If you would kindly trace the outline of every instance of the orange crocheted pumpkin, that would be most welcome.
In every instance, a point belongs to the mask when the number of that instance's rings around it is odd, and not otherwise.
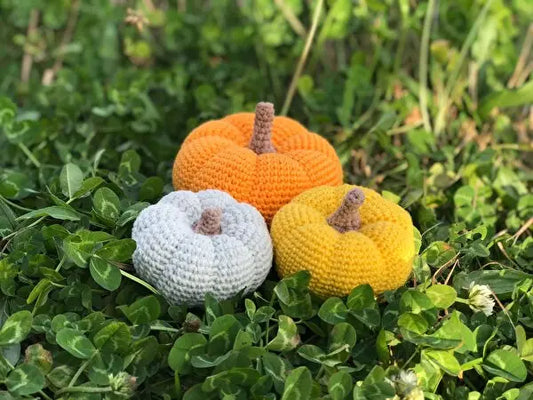
[[[306,130],[303,126],[294,120],[286,117],[274,117],[274,106],[270,103],[258,103],[255,113],[239,113],[227,116],[223,119],[209,121],[196,128],[188,135],[176,157],[173,169],[173,184],[176,190],[195,190],[216,189],[226,191],[239,201],[249,203],[258,209],[269,224],[279,208],[307,189],[322,185],[338,185],[342,183],[342,167],[333,147],[323,138]]]

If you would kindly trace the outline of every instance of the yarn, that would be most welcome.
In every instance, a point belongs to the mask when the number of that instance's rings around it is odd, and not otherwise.
[[[363,204],[365,199],[364,192],[358,188],[354,188],[346,194],[341,205],[327,220],[328,224],[340,232],[343,233],[350,231],[358,230],[361,225],[361,220],[359,212],[359,207]]]
[[[272,143],[271,133],[273,120],[274,120],[274,108],[272,103],[259,102],[256,107],[256,111],[252,136],[248,147],[258,155],[268,153],[275,153],[276,151]]]
[[[189,191],[176,191],[165,196],[156,204],[150,206],[142,211],[133,225],[132,237],[138,245],[133,255],[134,267],[139,276],[154,286],[173,304],[199,305],[203,303],[206,293],[211,293],[218,299],[228,299],[241,291],[250,292],[259,287],[266,277],[272,264],[272,244],[265,221],[257,210],[248,204],[238,202],[228,194],[217,190],[207,190],[196,193]]]
[[[222,210],[219,208],[210,208],[203,211],[200,218],[197,222],[193,224],[193,228],[194,232],[199,233],[206,235],[213,235],[221,233],[221,226]]]
[[[295,120],[285,117],[274,117],[274,106],[270,103],[258,103],[255,113],[240,113],[229,115],[222,119],[207,122],[194,129],[185,140],[175,159],[173,170],[173,184],[175,189],[197,191],[207,189],[219,189],[231,194],[236,200],[248,203],[257,208],[269,224],[278,209],[300,193],[312,187],[324,185],[338,185],[342,183],[342,169],[338,156],[333,148],[325,139],[314,133],[310,132]]]
[[[414,237],[414,229],[410,215],[398,205],[382,197],[372,189],[344,184],[336,187],[321,186],[305,191],[279,210],[272,221],[271,234],[274,245],[276,263],[278,274],[283,277],[301,270],[308,270],[311,274],[310,289],[320,297],[345,296],[355,287],[362,284],[370,284],[376,293],[395,289],[403,285],[412,271],[412,265],[415,254]]]

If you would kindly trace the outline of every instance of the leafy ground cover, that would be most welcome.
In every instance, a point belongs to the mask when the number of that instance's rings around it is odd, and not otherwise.
[[[529,0],[353,1],[254,0],[181,1],[38,0],[31,2],[0,0],[0,290],[0,398],[123,399],[277,399],[491,399],[524,400],[533,398],[533,270],[531,142],[533,89],[532,72],[533,6]],[[209,297],[201,310],[169,305],[134,274],[130,258],[136,244],[130,239],[131,224],[141,210],[170,190],[171,161],[185,134],[204,120],[251,108],[259,100],[266,100],[331,140],[343,161],[347,181],[373,187],[409,210],[420,233],[413,277],[405,287],[375,299],[369,286],[358,287],[346,298],[320,301],[308,294],[305,271],[280,282],[273,273],[256,294],[221,302]]]

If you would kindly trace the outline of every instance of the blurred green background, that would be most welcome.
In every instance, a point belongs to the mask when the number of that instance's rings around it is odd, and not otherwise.
[[[316,1],[295,0],[139,1],[102,0],[78,1],[60,0],[0,1],[0,94],[8,95],[24,110],[26,119],[46,121],[48,128],[34,137],[37,157],[52,164],[85,157],[98,148],[107,148],[102,161],[115,159],[114,150],[137,149],[146,160],[143,167],[167,176],[169,163],[184,136],[202,121],[242,110],[251,110],[258,100],[273,101],[280,113],[310,26]],[[350,162],[353,150],[363,149],[356,159],[365,172],[348,170],[356,181],[369,179],[368,168],[374,178],[387,179],[400,164],[398,148],[387,145],[407,142],[414,153],[425,154],[443,146],[478,141],[485,147],[492,144],[531,148],[525,133],[531,133],[529,105],[533,99],[531,52],[533,5],[529,0],[410,1],[406,0],[366,1],[337,0],[324,2],[305,67],[297,78],[296,95],[285,112],[332,140],[344,162]],[[393,156],[384,162],[375,146]],[[13,164],[12,153],[1,164]]]

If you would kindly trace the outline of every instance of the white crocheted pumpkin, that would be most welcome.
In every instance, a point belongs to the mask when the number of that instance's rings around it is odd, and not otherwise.
[[[243,289],[247,292],[255,290],[265,279],[271,267],[273,254],[271,241],[265,221],[259,212],[249,204],[239,203],[228,194],[217,190],[207,190],[196,193],[189,191],[177,191],[164,196],[158,203],[143,210],[133,225],[132,237],[138,245],[133,255],[133,263],[139,276],[154,286],[173,304],[202,305],[206,293],[210,293],[219,299],[226,299],[235,295]]]

